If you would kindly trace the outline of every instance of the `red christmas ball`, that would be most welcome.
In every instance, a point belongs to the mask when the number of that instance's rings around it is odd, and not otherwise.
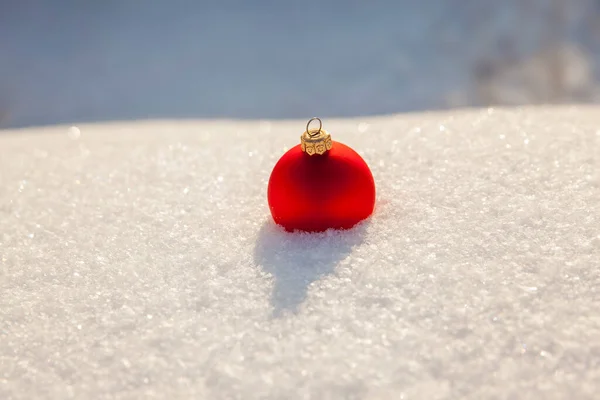
[[[318,232],[330,229],[349,229],[372,214],[375,202],[375,184],[371,171],[361,156],[348,146],[338,142],[332,142],[329,138],[330,149],[322,154],[309,155],[301,145],[296,146],[283,155],[273,169],[268,186],[268,201],[273,220],[288,231],[298,230],[312,232]],[[323,151],[322,147],[316,151]]]

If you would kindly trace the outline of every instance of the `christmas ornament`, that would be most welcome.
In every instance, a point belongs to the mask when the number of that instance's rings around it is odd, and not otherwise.
[[[268,203],[274,221],[289,231],[298,230],[312,232],[324,231],[328,229],[349,229],[372,214],[375,201],[375,185],[371,171],[361,156],[348,146],[332,140],[330,134],[322,128],[322,121],[318,118],[312,118],[307,123],[306,130],[301,136],[301,143],[284,154],[276,164],[271,174],[268,186]],[[309,130],[312,121],[318,121],[319,129]]]

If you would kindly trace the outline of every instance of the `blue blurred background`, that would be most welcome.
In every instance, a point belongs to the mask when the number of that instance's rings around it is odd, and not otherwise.
[[[206,1],[65,1],[0,0],[0,128],[60,123],[157,118],[305,118],[312,115],[329,117],[383,114],[409,111],[503,104],[594,102],[600,101],[600,0],[437,0],[355,1],[351,0],[295,1],[240,0]]]

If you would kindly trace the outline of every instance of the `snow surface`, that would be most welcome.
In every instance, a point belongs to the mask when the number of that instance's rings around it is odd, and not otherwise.
[[[272,166],[285,149],[297,144],[306,121],[159,121],[89,124],[6,131],[0,137],[0,399],[66,398],[355,399],[596,399],[600,384],[600,113],[599,107],[543,107],[506,110],[490,109],[323,121],[334,138],[359,150],[373,170],[379,192],[375,216],[352,231],[287,235],[270,221],[265,189]]]

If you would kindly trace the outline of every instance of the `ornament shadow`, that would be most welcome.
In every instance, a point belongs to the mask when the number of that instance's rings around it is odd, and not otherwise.
[[[369,220],[363,222],[350,230],[342,231],[330,231],[322,233],[289,233],[269,220],[263,224],[259,232],[254,253],[254,262],[273,277],[274,282],[271,298],[271,304],[273,308],[273,317],[278,318],[290,313],[295,314],[307,296],[308,290],[312,283],[333,273],[340,262],[349,255],[354,247],[362,243],[364,239]]]

